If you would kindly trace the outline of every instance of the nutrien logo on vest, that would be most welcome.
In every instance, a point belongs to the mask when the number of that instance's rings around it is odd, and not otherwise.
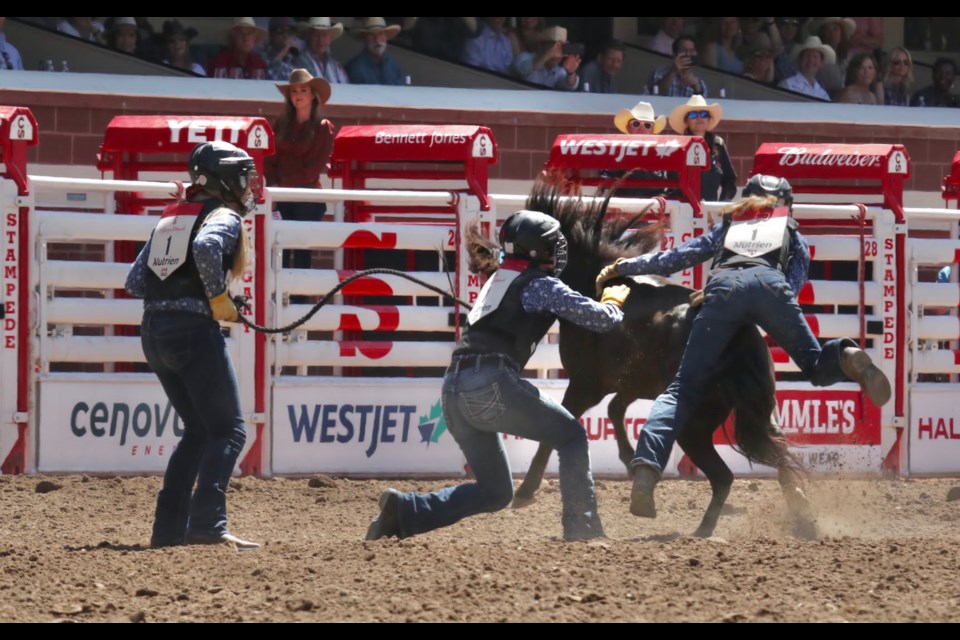
[[[73,435],[79,438],[119,438],[119,446],[126,446],[129,438],[156,440],[168,433],[179,439],[183,434],[183,424],[169,402],[163,405],[142,403],[133,405],[121,402],[114,403],[96,402],[91,405],[85,402],[77,402],[70,412],[70,430]],[[144,442],[142,452],[135,443],[131,445],[131,455],[148,455],[152,453],[163,455],[173,452],[171,447],[168,451],[152,442],[148,445]]]
[[[375,454],[380,444],[406,444],[411,437],[419,436],[419,443],[424,443],[428,448],[431,443],[436,443],[447,428],[442,416],[441,404],[438,400],[424,415],[417,415],[419,411],[416,405],[371,405],[336,404],[314,405],[312,410],[306,405],[286,405],[294,443],[342,444],[357,443],[369,443],[365,452],[366,457],[370,458]],[[416,415],[416,435],[411,435],[413,422]]]
[[[809,153],[807,147],[784,147],[779,150],[781,157],[779,162],[780,166],[823,166],[863,168],[880,166],[881,157],[875,155],[863,155],[858,152],[847,154],[834,153],[830,148],[818,153]]]

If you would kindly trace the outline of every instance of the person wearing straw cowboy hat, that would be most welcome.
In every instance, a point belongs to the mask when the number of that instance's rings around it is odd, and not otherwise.
[[[267,185],[291,188],[320,189],[320,175],[326,171],[334,140],[334,125],[321,115],[320,108],[327,103],[331,95],[331,85],[325,78],[312,76],[306,69],[296,69],[290,73],[288,84],[276,84],[284,99],[284,109],[274,122],[276,153],[264,159],[264,171]],[[326,203],[302,202],[281,202],[276,206],[284,220],[321,222],[326,211]],[[284,267],[311,268],[312,256],[310,250],[295,250],[284,253]]]
[[[255,47],[265,41],[268,36],[267,31],[258,25],[252,17],[235,17],[225,34],[228,43],[227,47],[208,61],[207,76],[218,78],[249,79],[267,79],[267,65],[261,56],[254,51]]]
[[[846,69],[850,59],[849,42],[857,27],[856,22],[850,18],[839,17],[813,18],[808,24],[808,34],[818,36],[824,44],[831,47],[836,55],[833,63],[825,62],[818,74],[817,79],[831,97],[835,99],[837,95],[844,87]]]
[[[387,53],[387,43],[399,33],[401,28],[398,24],[388,25],[383,17],[364,17],[356,20],[349,33],[364,42],[364,49],[346,64],[346,69],[351,82],[357,84],[402,85],[406,81],[398,61]]]
[[[817,75],[825,63],[836,63],[836,54],[830,46],[823,44],[818,36],[809,36],[803,44],[794,47],[793,58],[797,63],[800,70],[795,74],[778,83],[778,87],[828,101],[832,99],[817,79]]]
[[[580,56],[575,54],[565,54],[563,50],[568,41],[568,32],[564,27],[553,26],[542,29],[534,36],[538,43],[534,52],[525,51],[516,56],[513,64],[516,72],[525,81],[559,90],[576,91],[580,83],[578,71],[581,61]]]
[[[331,23],[331,17],[310,17],[304,22],[298,23],[305,46],[297,60],[298,65],[310,72],[313,76],[322,77],[332,84],[346,84],[350,82],[347,71],[341,63],[333,58],[330,50],[332,42],[341,36],[344,30],[342,23]]]
[[[706,201],[730,201],[736,194],[737,189],[736,184],[737,176],[729,157],[724,139],[712,132],[722,119],[722,107],[717,103],[708,105],[702,96],[696,95],[690,97],[686,103],[675,108],[667,119],[672,130],[681,135],[700,136],[706,141],[711,155],[711,166],[701,173],[701,198]]]
[[[614,125],[622,133],[629,135],[658,135],[666,128],[666,117],[662,115],[656,117],[652,104],[645,102],[638,102],[634,107],[622,109],[614,115]],[[639,187],[618,187],[615,193],[616,197],[650,198],[664,195],[664,190],[659,188]],[[666,171],[644,171],[636,170],[630,173],[630,178],[635,179],[665,180],[668,176]],[[622,178],[626,172],[619,170],[601,170],[601,177],[616,180]]]

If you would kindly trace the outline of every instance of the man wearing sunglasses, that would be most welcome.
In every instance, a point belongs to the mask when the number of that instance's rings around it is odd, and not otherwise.
[[[653,92],[659,95],[677,97],[689,97],[697,94],[707,96],[707,84],[693,71],[698,62],[698,52],[694,39],[687,36],[680,36],[673,42],[673,49],[674,59],[671,65],[658,68],[654,72],[649,83]]]

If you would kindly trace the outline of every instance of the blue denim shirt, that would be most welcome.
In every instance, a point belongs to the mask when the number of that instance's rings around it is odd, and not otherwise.
[[[622,275],[644,275],[651,274],[667,276],[704,262],[713,258],[723,237],[723,224],[716,224],[710,231],[671,249],[626,260],[618,265],[617,272]],[[788,264],[785,277],[797,295],[807,279],[810,259],[809,245],[798,231],[791,235]]]
[[[193,257],[198,269],[207,297],[212,298],[226,290],[227,286],[222,264],[223,255],[232,253],[240,240],[242,223],[239,215],[228,209],[222,208],[211,212],[194,239],[192,245]],[[137,297],[144,297],[146,290],[146,278],[149,268],[147,264],[153,235],[144,246],[128,273],[125,286],[127,293]],[[144,310],[175,310],[186,311],[212,317],[208,301],[194,298],[183,298],[174,300],[153,300],[145,302]],[[230,215],[217,215],[225,210]]]
[[[547,312],[589,330],[599,333],[609,332],[623,320],[623,311],[614,304],[598,302],[575,291],[555,277],[539,277],[529,282],[522,292],[521,297],[524,309],[531,313]]]

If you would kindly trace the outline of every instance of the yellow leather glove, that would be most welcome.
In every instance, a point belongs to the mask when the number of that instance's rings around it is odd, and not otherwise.
[[[229,296],[227,289],[220,294],[209,299],[210,308],[214,319],[219,321],[234,322],[238,321],[238,310]]]
[[[596,279],[596,293],[599,297],[604,289],[603,283],[620,275],[617,269],[618,265],[625,261],[625,258],[618,258],[614,263],[603,268]]]
[[[601,303],[611,303],[622,309],[625,301],[630,293],[630,287],[627,285],[616,285],[605,288],[602,293]]]
[[[705,297],[704,290],[700,289],[692,292],[689,297],[690,305],[695,308],[701,306],[704,302]]]

